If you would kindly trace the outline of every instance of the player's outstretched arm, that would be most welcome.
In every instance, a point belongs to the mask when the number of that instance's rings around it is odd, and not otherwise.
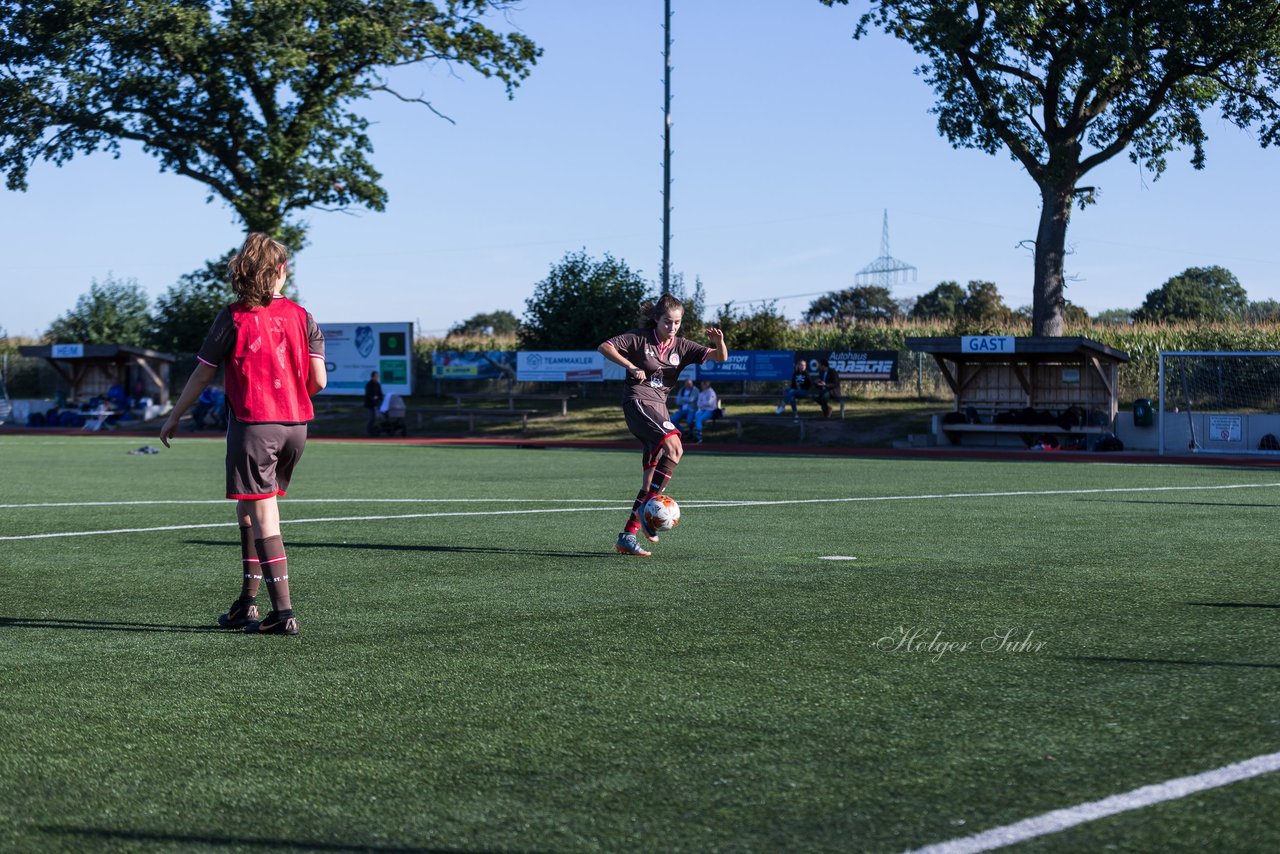
[[[217,368],[201,361],[188,380],[180,396],[160,430],[160,439],[166,448],[170,447],[169,439],[173,438],[177,431],[180,418],[191,408],[216,374]]]

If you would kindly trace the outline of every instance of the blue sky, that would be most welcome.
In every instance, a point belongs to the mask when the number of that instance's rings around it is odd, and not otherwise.
[[[856,272],[879,256],[882,213],[888,209],[893,255],[918,267],[918,280],[893,288],[897,298],[916,296],[944,280],[991,279],[1014,307],[1031,303],[1031,256],[1017,244],[1034,236],[1039,208],[1035,184],[1008,156],[954,149],[936,134],[932,90],[911,72],[919,60],[904,45],[878,32],[856,43],[851,37],[862,4],[832,10],[813,0],[674,1],[673,270],[702,280],[709,305],[774,299],[787,316],[798,317],[816,295],[852,286]],[[509,102],[499,83],[442,67],[401,74],[400,88],[426,97],[457,124],[384,97],[368,102],[376,164],[391,198],[385,213],[309,213],[309,245],[294,262],[301,299],[320,322],[412,321],[430,335],[482,311],[509,310],[520,316],[537,283],[566,252],[610,253],[657,282],[661,260],[662,0],[529,0],[510,20],[545,49],[543,58]],[[230,210],[189,179],[159,172],[154,160],[132,147],[118,159],[99,153],[61,167],[35,166],[27,193],[0,192],[6,251],[0,262],[0,325],[11,335],[38,335],[97,280],[135,278],[153,297],[243,236]],[[1208,168],[1196,173],[1181,152],[1160,181],[1119,157],[1085,179],[1101,188],[1100,204],[1072,214],[1068,298],[1091,311],[1140,305],[1146,293],[1186,267],[1219,264],[1235,272],[1253,300],[1280,298],[1280,243],[1274,238],[1280,151],[1261,149],[1250,135],[1209,116]]]

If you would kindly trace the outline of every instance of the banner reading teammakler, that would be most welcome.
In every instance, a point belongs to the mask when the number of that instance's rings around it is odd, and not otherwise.
[[[624,372],[621,367],[607,360],[597,351],[519,351],[517,355],[517,381],[526,382],[601,382],[605,380],[624,380]]]

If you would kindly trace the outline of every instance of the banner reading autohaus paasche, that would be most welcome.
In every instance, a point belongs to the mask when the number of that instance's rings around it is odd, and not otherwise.
[[[819,361],[826,361],[840,376],[841,381],[898,382],[898,351],[892,350],[869,351],[841,350],[797,350],[797,356],[806,360],[810,373],[817,372]]]

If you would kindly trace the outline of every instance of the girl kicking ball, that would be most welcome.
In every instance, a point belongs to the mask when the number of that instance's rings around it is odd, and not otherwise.
[[[683,453],[679,432],[671,420],[665,401],[687,365],[727,360],[728,352],[723,332],[718,327],[706,327],[706,333],[713,346],[708,347],[677,336],[685,312],[681,302],[667,293],[654,303],[642,306],[642,327],[614,336],[599,346],[598,351],[606,358],[621,366],[626,373],[626,386],[622,408],[627,427],[643,446],[642,485],[626,523],[616,542],[616,551],[623,555],[646,556],[652,554],[639,545],[636,533],[642,531],[649,542],[659,542],[658,533],[645,525],[641,509],[650,498],[664,492]]]

